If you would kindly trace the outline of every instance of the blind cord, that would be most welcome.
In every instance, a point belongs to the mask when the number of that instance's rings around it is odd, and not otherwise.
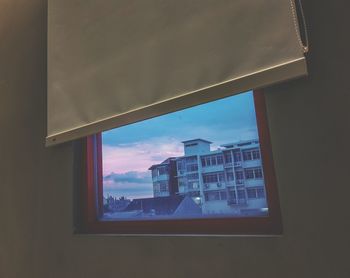
[[[299,24],[298,19],[296,7],[294,0],[290,0],[291,7],[293,18],[295,30],[297,35],[298,41],[304,53],[307,53],[309,50],[309,43],[308,32],[307,28],[306,21],[302,5],[301,0],[297,0],[300,11],[302,25],[305,42],[303,42],[303,41],[300,34]]]

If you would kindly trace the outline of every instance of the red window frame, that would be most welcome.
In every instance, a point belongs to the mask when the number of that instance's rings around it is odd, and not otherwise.
[[[265,98],[262,91],[253,91],[254,100],[260,145],[264,175],[266,195],[269,211],[268,217],[245,217],[223,218],[200,219],[138,220],[117,221],[105,220],[100,220],[103,213],[103,188],[102,165],[102,146],[101,133],[85,138],[83,144],[83,163],[87,166],[83,168],[83,178],[80,182],[79,189],[79,233],[104,234],[157,234],[161,235],[172,234],[186,234],[231,235],[238,234],[245,235],[258,234],[267,235],[282,234],[282,229],[280,209],[274,167],[266,111]]]

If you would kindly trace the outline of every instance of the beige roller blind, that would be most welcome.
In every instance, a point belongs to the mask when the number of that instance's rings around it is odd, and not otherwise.
[[[123,125],[263,86],[304,75],[307,73],[303,49],[298,30],[298,22],[295,17],[294,2],[289,0],[99,0],[49,0],[48,27],[48,134],[46,141],[47,145],[63,142]]]

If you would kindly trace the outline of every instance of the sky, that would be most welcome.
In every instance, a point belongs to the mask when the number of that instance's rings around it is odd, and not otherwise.
[[[118,197],[124,196],[130,199],[148,197],[153,197],[151,173],[148,169],[151,165],[160,163],[169,157],[184,155],[182,141],[199,138],[213,142],[210,149],[215,150],[222,144],[234,142],[241,140],[254,139],[258,138],[253,97],[252,91],[204,104],[121,127],[107,131],[102,133],[104,192],[104,196],[111,195]]]

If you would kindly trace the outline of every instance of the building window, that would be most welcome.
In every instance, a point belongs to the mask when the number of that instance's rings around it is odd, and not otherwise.
[[[232,163],[232,157],[231,152],[227,152],[229,153],[225,153],[225,163],[230,164],[228,163]]]
[[[168,190],[168,184],[167,183],[163,181],[164,182],[160,182],[159,187],[160,185],[160,192],[167,192]]]
[[[198,182],[188,182],[188,188],[191,190],[200,188],[199,187],[199,186]]]
[[[252,199],[265,198],[265,195],[264,188],[260,188],[262,187],[258,188],[247,188],[247,197],[250,199]]]
[[[221,172],[217,173],[209,174],[203,174],[203,182],[206,183],[214,183],[223,182],[225,181],[224,176],[225,175]]]
[[[183,160],[179,160],[177,163],[177,169],[180,173],[181,172],[185,170],[185,165]]]
[[[223,156],[221,155],[217,155],[219,156],[213,156],[201,157],[201,161],[202,167],[206,167],[218,165],[222,165],[223,163]]]
[[[233,153],[234,157],[234,161],[236,162],[240,162],[242,160],[241,157],[241,153],[239,152],[235,152]]]
[[[218,173],[218,178],[219,182],[224,182],[225,180],[224,173],[220,173],[222,172]]]
[[[186,168],[187,172],[194,172],[198,171],[198,165],[196,164],[190,164],[186,165]]]
[[[222,200],[226,200],[227,199],[227,195],[226,191],[220,191],[220,199]]]
[[[226,172],[226,177],[228,182],[235,180],[234,179],[234,174],[232,169],[228,170]]]
[[[260,159],[260,154],[259,150],[253,150],[252,153],[253,160],[257,160]]]
[[[195,174],[187,174],[187,180],[198,180],[199,178],[199,177],[198,173],[193,173]]]
[[[216,183],[218,182],[218,178],[217,174],[205,174],[204,173],[203,178],[204,183]]]
[[[248,179],[254,179],[255,175],[254,177],[254,170],[252,169],[246,169],[244,170],[245,172],[245,178]]]
[[[244,179],[243,172],[244,171],[236,171],[235,173],[237,181],[238,180],[243,180]]]
[[[227,200],[227,195],[225,191],[209,191],[204,193],[205,195],[205,201],[222,201]]]
[[[263,170],[259,167],[255,168],[248,168],[244,170],[245,174],[245,178],[248,179],[261,179],[263,176],[262,171]]]
[[[256,149],[252,150],[244,150],[243,153],[243,157],[244,161],[251,160],[256,160],[260,159],[260,154],[259,149]]]
[[[222,165],[223,163],[223,156],[222,155],[218,155],[217,158],[217,163],[218,165]]]
[[[87,193],[86,203],[87,209],[83,210],[88,216],[82,226],[85,232],[163,234],[186,233],[211,234],[255,233],[280,230],[279,211],[274,178],[262,94],[248,92],[244,94],[183,110],[130,125],[89,137],[86,142],[87,155],[87,188],[82,186]],[[240,140],[234,139],[242,137],[236,129],[231,126],[233,121],[241,121],[253,132],[245,134],[246,138]],[[247,188],[247,179],[262,179],[262,186],[255,188]],[[260,167],[244,168],[246,164],[237,163],[243,160],[256,160]],[[236,98],[242,106],[245,102],[247,106],[238,113],[232,107]],[[216,115],[218,110],[222,111],[227,116]],[[226,124],[226,132],[221,132]],[[217,116],[215,121],[209,118]],[[251,201],[259,198],[259,202]]]
[[[169,172],[168,171],[166,167],[161,167],[159,168],[158,169],[158,176],[165,175]]]
[[[262,170],[261,168],[255,168],[254,171],[254,175],[256,179],[261,179],[263,177]]]

